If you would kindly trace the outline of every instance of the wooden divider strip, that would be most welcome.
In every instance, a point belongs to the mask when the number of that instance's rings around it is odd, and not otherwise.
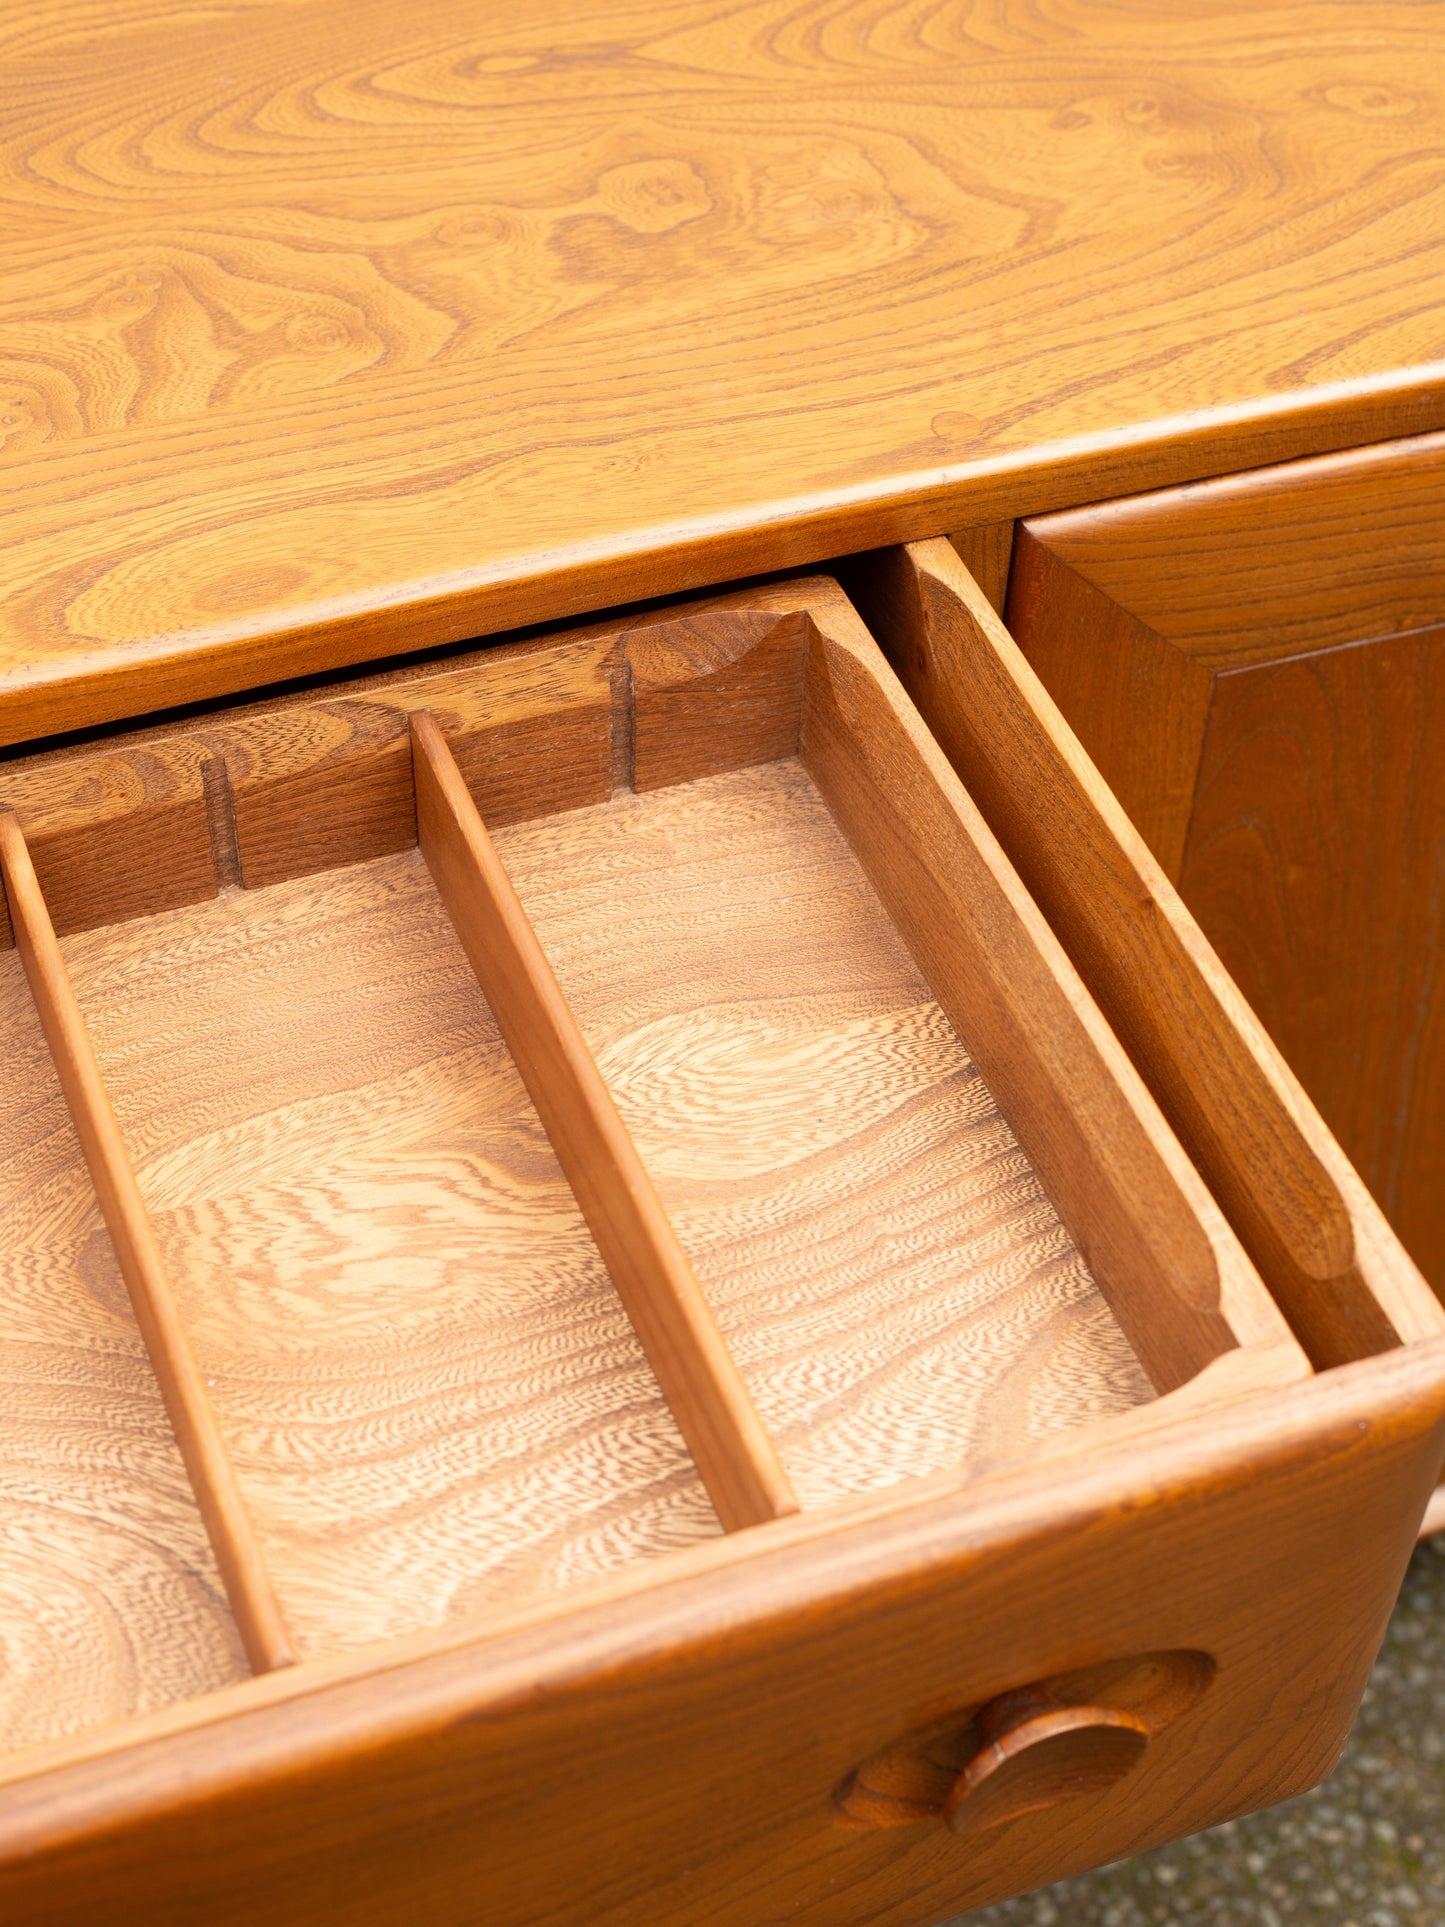
[[[69,1110],[249,1661],[257,1673],[293,1664],[296,1659],[170,1282],[167,1275],[17,817],[0,812],[0,863],[16,942]]]
[[[421,850],[488,1002],[725,1529],[736,1530],[797,1511],[797,1501],[692,1270],[442,734],[429,711],[411,716],[418,833]]]

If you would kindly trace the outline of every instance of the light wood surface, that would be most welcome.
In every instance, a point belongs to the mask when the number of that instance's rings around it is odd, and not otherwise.
[[[1348,1728],[1445,1444],[1445,1338],[1315,1376],[1073,967],[848,603],[831,584],[786,582],[439,667],[45,754],[6,779],[71,894],[64,954],[303,1663],[87,1736],[62,1737],[0,1764],[0,1906],[51,1923],[118,1907],[165,1927],[196,1919],[470,1919],[480,1890],[501,1927],[570,1922],[583,1889],[602,1922],[747,1927],[761,1890],[816,1927],[937,1918],[1306,1787],[1329,1767]],[[492,839],[803,1506],[799,1514],[724,1535],[430,875],[396,779],[413,712],[430,707],[471,793],[517,804]],[[859,1768],[911,1734],[1068,1681],[1060,1705],[1128,1713],[1180,1656],[1191,1681],[1125,1781],[1048,1791],[957,1843],[942,1823],[851,1826],[834,1796]],[[130,920],[95,923],[109,898],[84,800],[98,758],[145,821],[169,769],[198,770],[213,873],[192,899],[133,914],[171,889],[160,839],[120,895]],[[93,793],[124,865],[125,814],[104,782]],[[0,1168],[23,1189],[28,1100]],[[56,1535],[32,1545],[25,1581],[67,1550]]]
[[[450,0],[408,10],[385,0],[296,0],[199,14],[170,0],[42,0],[2,27],[0,362],[11,486],[0,532],[0,734],[11,741],[382,654],[1323,449],[1445,426],[1439,335],[1442,100],[1429,81],[1445,50],[1438,10],[1403,0],[1125,0],[1011,0],[916,9],[793,0],[544,0],[502,17]]]
[[[563,1611],[558,1603],[478,1631],[457,1627],[415,1643],[245,1684],[116,1736],[46,1752],[0,1801],[0,1905],[39,1927],[85,1927],[118,1898],[154,1927],[247,1927],[259,1917],[304,1927],[331,1912],[368,1927],[412,1919],[470,1927],[481,1891],[496,1927],[574,1927],[579,1892],[602,1927],[756,1927],[760,1894],[807,1927],[918,1927],[1306,1790],[1335,1766],[1412,1550],[1416,1517],[1445,1445],[1445,1347],[1426,1343],[1197,1416],[1160,1425],[1101,1448],[1064,1440],[1029,1465],[968,1484],[947,1476],[830,1514],[808,1514],[676,1555],[666,1585],[620,1578]],[[1150,1745],[1147,1765],[1116,1788],[956,1843],[939,1822],[864,1830],[844,1824],[832,1795],[853,1769],[908,1733],[1030,1683],[1174,1648],[1213,1655],[1215,1682]]]
[[[1445,770],[1437,749],[1445,733],[1445,437],[1431,436],[1041,519],[1021,529],[1008,617],[1022,645],[1412,1254],[1445,1295]]]
[[[8,1751],[192,1698],[250,1672],[209,1543],[74,1132],[19,956],[14,950],[0,958],[0,1018],[5,1042],[0,1078],[0,1291],[5,1309],[0,1325],[0,1610],[6,1664],[0,1676],[0,1744]]]
[[[741,771],[498,832],[498,845],[804,1504],[817,1506],[962,1461],[994,1458],[1055,1430],[1149,1401],[1152,1389],[1020,1147],[805,771],[793,761]]]
[[[475,654],[467,665],[420,676],[396,671],[351,694],[265,705],[208,724],[194,739],[184,726],[143,733],[129,754],[141,765],[206,756],[224,771],[236,808],[236,861],[246,880],[303,872],[405,845],[415,833],[414,813],[396,778],[410,711],[433,703],[473,788],[505,816],[618,786],[640,792],[788,753],[812,702],[841,779],[831,790],[855,840],[887,835],[895,847],[875,879],[944,990],[952,1018],[981,1053],[1012,1120],[1159,1388],[1184,1384],[1239,1341],[1261,1362],[1273,1349],[1286,1376],[1303,1363],[1229,1231],[1201,1186],[973,807],[924,733],[834,581],[805,579],[729,594],[630,625],[602,623],[560,639]],[[28,826],[52,834],[53,862],[83,836],[90,755],[60,751],[36,758],[32,795],[23,763],[10,781]],[[918,873],[917,849],[951,850],[950,864],[975,876],[989,915]],[[576,765],[577,782],[526,773]],[[546,726],[555,710],[561,761],[550,754]],[[72,880],[73,913],[85,922],[87,896]],[[87,879],[90,901],[108,901],[103,880]],[[150,797],[148,772],[131,800],[143,811]]]
[[[1033,1035],[1006,1043],[990,1001],[949,990],[968,1037],[960,1038],[792,749],[822,701],[833,764],[890,729],[914,745],[884,756],[935,814],[898,831],[992,845],[935,752],[907,733],[902,694],[834,586],[792,583],[438,669],[12,766],[6,778],[78,928],[63,941],[72,975],[286,1616],[307,1659],[623,1571],[716,1533],[705,1493],[417,849],[394,850],[417,818],[398,798],[394,759],[418,707],[444,722],[475,793],[498,807],[497,848],[783,1463],[804,1505],[820,1508],[952,1467],[1018,1457],[1046,1437],[1148,1410],[1157,1382],[1214,1401],[1306,1369],[1195,1180],[1181,1192],[1163,1127],[1104,1032],[1069,1064],[1041,1044],[1061,1024],[1091,1028],[1082,987],[993,851],[991,930],[1011,943]],[[1063,1194],[1072,1236],[975,1060],[990,1050],[1049,1159],[1038,1115],[1080,1104],[1100,1145],[1076,1144]],[[100,857],[106,832],[125,872],[128,812],[141,822],[198,771],[212,860],[167,871],[164,839],[137,838],[130,879],[117,886]],[[1097,1238],[1088,1173],[1128,1167],[1137,1187],[1122,1207],[1145,1232]],[[477,881],[442,857],[423,757],[423,833],[465,928]],[[935,964],[960,913],[944,901],[909,910]],[[114,1716],[135,1704],[97,1672],[87,1703]],[[72,1271],[53,1279],[58,1319],[71,1317]],[[167,1625],[137,1609],[140,1646]],[[66,1564],[64,1536],[33,1551]],[[451,785],[454,823],[475,806]],[[1078,1239],[1097,1243],[1096,1278]]]
[[[713,1512],[420,857],[413,852],[66,939],[68,958],[145,1184],[155,1225],[291,1626],[310,1656],[562,1588],[715,1534]],[[722,793],[661,792],[498,832],[498,839],[801,1497],[814,1507],[968,1459],[989,1459],[1152,1397],[1122,1333],[811,786],[764,770],[710,780]],[[70,1276],[51,1280],[62,1319]],[[765,859],[782,875],[759,890]]]
[[[257,1672],[294,1663],[295,1655],[203,1381],[36,878],[17,818],[0,813],[0,867],[18,949],[65,1100],[137,1322],[142,1335],[248,1657]]]
[[[433,715],[423,711],[410,718],[419,846],[474,971],[724,1527],[732,1531],[797,1511],[796,1499],[663,1208]]]
[[[1336,1362],[1445,1331],[1445,1317],[1357,1177],[1029,664],[947,543],[934,541],[872,557],[858,572],[857,591],[917,701],[1124,1039],[1318,1364]]]

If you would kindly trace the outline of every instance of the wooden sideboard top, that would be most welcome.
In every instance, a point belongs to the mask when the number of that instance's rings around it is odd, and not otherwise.
[[[38,0],[1,24],[0,432],[9,458],[0,532],[0,743],[953,527],[1445,425],[1445,11],[1406,0],[940,0],[542,0],[491,10],[468,0],[241,0],[200,10],[162,0]]]

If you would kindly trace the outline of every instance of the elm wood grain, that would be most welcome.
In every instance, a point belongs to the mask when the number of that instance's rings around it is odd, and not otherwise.
[[[462,944],[725,1529],[738,1530],[797,1510],[796,1499],[681,1246],[433,715],[422,711],[411,718],[418,842]]]
[[[1333,1138],[1029,665],[947,543],[933,542],[879,554],[858,574],[857,593],[925,719],[981,804],[1032,894],[1058,931],[1316,1363],[1326,1365],[1445,1330],[1441,1311]]]
[[[421,861],[413,851],[67,938],[67,955],[289,1624],[306,1659],[584,1583],[714,1535],[717,1522]],[[819,1506],[956,1464],[1012,1458],[1042,1437],[1136,1409],[1152,1392],[1096,1285],[810,783],[791,765],[762,767],[498,830],[501,847],[805,1504]]]
[[[565,644],[517,656],[480,681],[474,670],[434,673],[421,684],[411,681],[257,715],[219,730],[212,739],[225,764],[235,801],[239,855],[245,884],[251,888],[415,846],[417,833],[408,715],[420,699],[433,709],[444,727],[466,779],[491,822],[505,822],[597,801],[612,793],[611,651],[605,641]]]
[[[1445,566],[1437,525],[1445,478],[1445,436],[1429,435],[1096,505],[1021,525],[1009,618],[1025,651],[1172,879],[1178,882],[1219,676],[1340,645],[1431,627],[1445,618]]]
[[[156,1222],[297,1639],[313,1654],[570,1583],[707,1535],[709,1513],[652,1381],[613,1300],[502,1050],[415,855],[393,855],[70,938],[71,959],[130,1139],[140,1147]],[[647,1149],[810,1504],[1027,1445],[1148,1399],[1149,1385],[1001,1116],[805,777],[790,763],[724,774],[500,829],[508,859],[547,932],[571,898],[562,969],[593,958],[597,993],[620,993],[625,1036],[604,1040],[618,1094]],[[710,768],[797,738],[803,611],[841,603],[834,586],[783,584],[597,640],[614,703],[609,765],[623,782],[646,777],[650,703],[672,702],[691,766]],[[495,721],[518,691],[547,686],[566,730],[577,680],[547,641],[429,679],[390,679],[388,701],[443,687],[452,712]],[[365,768],[371,739],[308,700],[279,708],[275,772],[304,776],[306,753],[350,783],[339,739]],[[1304,1368],[1265,1344],[1216,1359],[1182,1396],[1216,1401]],[[670,1036],[686,1054],[692,1135],[666,1101]],[[239,767],[233,732],[258,728],[255,714],[207,724],[207,753]],[[85,789],[83,754],[35,765]],[[490,1265],[513,1283],[500,1299],[484,1281]],[[739,1169],[739,1119],[755,1165]],[[513,1307],[533,1279],[520,1331]]]
[[[193,1921],[306,1923],[331,1912],[366,1927],[421,1917],[445,1927],[474,1919],[479,1891],[497,1927],[571,1927],[580,1891],[603,1927],[755,1923],[760,1894],[808,1927],[915,1927],[1304,1790],[1335,1765],[1408,1559],[1416,1519],[1445,1444],[1445,1345],[1411,1347],[1182,1422],[1151,1406],[1152,1431],[1096,1448],[1042,1447],[1034,1463],[972,1483],[944,1476],[831,1515],[804,1515],[675,1556],[666,1585],[621,1578],[567,1614],[556,1603],[468,1636],[461,1630],[242,1687],[114,1734],[39,1754],[0,1804],[0,1901],[39,1927],[74,1927],[119,1904],[162,1927]],[[1176,1638],[1214,1657],[1219,1677],[1186,1715],[1151,1739],[1149,1768],[1115,1790],[992,1830],[961,1850],[936,1824],[862,1831],[841,1824],[830,1792],[849,1769],[923,1721],[1105,1658],[1169,1649]],[[595,1825],[576,1827],[579,1800]]]
[[[214,896],[217,884],[256,887],[415,846],[416,836],[408,716],[421,706],[436,712],[476,802],[494,826],[602,800],[616,788],[651,787],[788,753],[795,745],[807,599],[837,590],[807,579],[785,587],[713,598],[678,617],[662,612],[633,625],[607,622],[554,642],[500,646],[430,670],[390,672],[330,694],[274,699],[198,723],[161,726],[103,750],[71,747],[6,764],[0,771],[0,798],[19,816],[61,932],[82,929]],[[0,945],[11,941],[0,917]]]
[[[976,807],[932,739],[850,606],[841,600],[815,617],[819,632],[809,657],[801,754],[942,1005],[966,1040],[1157,1390],[1174,1389],[1236,1343],[1277,1349],[1287,1329],[1230,1230]]]
[[[165,1267],[17,820],[0,813],[0,867],[20,957],[114,1251],[206,1529],[247,1656],[256,1672],[293,1664],[295,1655]]]
[[[205,782],[209,756],[203,743],[181,738],[88,756],[82,763],[0,767],[0,806],[19,820],[55,928],[60,934],[215,896],[217,883]],[[0,924],[0,940],[8,947],[13,940],[8,923]]]
[[[1435,750],[1445,718],[1445,548],[1439,528],[1445,489],[1445,437],[1434,436],[1252,473],[1036,521],[1021,534],[1009,615],[1020,641],[1405,1243],[1439,1291],[1445,1287],[1445,934],[1439,887],[1445,868],[1445,784]]]
[[[0,1674],[0,1750],[8,1752],[195,1697],[250,1672],[153,1372],[135,1322],[19,958],[13,951],[0,959],[0,1136],[5,1154],[0,1163],[0,1378],[0,1614],[5,1662]]]
[[[839,600],[836,586],[813,581],[748,591],[661,618],[621,637],[601,624],[592,641],[606,655],[606,673],[613,692],[611,764],[620,781],[644,785],[694,768],[714,769],[766,753],[797,740],[798,672],[799,616]],[[585,661],[578,645],[543,643],[476,660],[470,670],[421,679],[393,678],[342,702],[362,719],[359,728],[330,701],[255,712],[205,737],[213,759],[257,770],[256,809],[268,794],[281,805],[328,777],[364,801],[345,838],[312,839],[294,808],[277,812],[296,832],[281,831],[285,869],[365,854],[374,844],[367,785],[375,776],[368,759],[378,717],[391,705],[413,706],[439,691],[477,725],[512,714],[520,688],[531,715],[539,702],[565,708],[578,679],[596,693],[603,666]],[[1214,1354],[1195,1349],[1184,1367],[1184,1345],[1174,1367],[1192,1374]],[[1127,1141],[1141,1122],[1115,1112]],[[83,759],[60,759],[83,786]],[[1178,1210],[1178,1198],[1162,1207],[1161,1226]],[[244,871],[251,853],[243,837],[240,858]],[[387,835],[405,833],[406,819],[389,827]],[[1153,1180],[1135,1171],[1145,1196]],[[280,792],[265,789],[272,774],[280,781]],[[1149,1343],[1167,1344],[1160,1330]],[[664,724],[675,732],[670,750]],[[558,661],[570,664],[559,681]],[[881,668],[871,644],[865,652]]]
[[[1445,434],[1428,434],[1231,475],[1137,499],[1114,500],[1035,520],[1027,534],[1166,639],[1171,648],[1215,672],[1274,662],[1342,644],[1430,627],[1445,618],[1445,562],[1437,524],[1445,483]],[[1192,566],[1177,567],[1183,542]]]
[[[1445,762],[1445,631],[1443,626],[1218,676],[1178,884],[1184,898],[1413,1256],[1445,1296]]]
[[[501,854],[804,1507],[818,1507],[952,1465],[1005,1458],[1038,1439],[1150,1401],[1152,1387],[962,1042],[955,1034],[807,774],[791,760],[725,774],[498,831]]]
[[[379,0],[247,8],[202,20],[164,0],[127,0],[98,18],[75,0],[50,0],[5,30],[0,318],[15,485],[7,521],[0,715],[8,741],[592,607],[1445,423],[1438,336],[1441,103],[1421,82],[1442,53],[1433,9],[1383,0],[1274,3],[1054,0],[1043,28],[1032,0],[914,12],[831,0],[681,0],[635,9],[547,0],[503,21],[446,0],[415,16]]]
[[[554,1590],[718,1533],[716,1517],[417,850],[66,938],[68,963],[145,1189],[154,1226],[292,1632],[306,1660]]]
[[[1078,573],[1059,565],[1025,522],[1019,524],[1006,616],[1027,658],[1072,728],[1082,729],[1091,758],[1170,880],[1177,881],[1214,681],[1207,667],[1178,651]],[[1132,718],[1142,714],[1152,719],[1148,732],[1138,732]],[[1048,622],[1038,622],[1033,611],[1049,609]]]

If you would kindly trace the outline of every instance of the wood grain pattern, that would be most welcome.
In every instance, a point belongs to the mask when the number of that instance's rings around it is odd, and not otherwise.
[[[255,1671],[293,1664],[295,1655],[167,1273],[17,820],[0,813],[0,865],[16,943],[57,1074],[115,1254],[217,1562],[244,1647]]]
[[[425,711],[410,718],[419,846],[485,996],[725,1530],[757,1525],[798,1510],[794,1495],[663,1208],[434,717]]]
[[[943,1006],[978,1055],[981,1067],[1158,1390],[1180,1387],[1233,1346],[1257,1347],[1288,1378],[1305,1364],[1242,1249],[1019,878],[850,606],[817,611],[820,634],[810,655],[802,754]]]
[[[0,764],[0,798],[21,822],[58,929],[65,933],[212,897],[220,885],[256,887],[415,846],[416,832],[408,717],[422,707],[436,714],[474,798],[493,826],[584,805],[623,789],[652,787],[789,753],[796,745],[809,599],[837,597],[836,583],[806,577],[622,624],[605,622],[552,641],[498,645],[428,669],[385,672],[318,694],[273,698],[190,724],[163,724],[103,746],[67,745]],[[12,941],[0,913],[0,945]]]
[[[293,1633],[307,1657],[406,1632],[500,1599],[528,1597],[717,1532],[716,1519],[420,856],[414,851],[67,939],[68,957],[211,1393]]]
[[[948,538],[971,575],[995,610],[1002,615],[1006,603],[1016,526],[1013,520],[951,532]]]
[[[759,1893],[816,1927],[940,1916],[1302,1788],[1326,1769],[1346,1733],[1438,1463],[1445,1429],[1445,1339],[1313,1379],[1045,926],[841,594],[792,582],[446,671],[484,744],[472,780],[548,810],[495,836],[805,1499],[818,1509],[724,1537],[417,851],[367,852],[406,825],[389,762],[401,677],[205,724],[201,779],[217,897],[66,937],[63,945],[291,1621],[309,1658],[300,1667],[0,1762],[0,1909],[48,1923],[119,1913],[152,1921],[473,1919],[479,1891],[501,1927],[571,1922],[581,1890],[604,1923],[752,1923]],[[985,1829],[962,1857],[942,1833],[846,1827],[833,1791],[903,1734],[1040,1680],[1113,1678],[1182,1644],[1204,1679],[1130,1784]],[[1068,1215],[1092,1239],[1102,1211],[1080,1179],[1119,1189],[1145,1254],[1131,1275],[1106,1236],[1093,1277],[979,1071],[971,1040],[992,1051],[1027,1127],[1065,1173]],[[271,857],[309,870],[248,890],[239,792],[260,771],[246,846],[256,858],[269,776],[283,807]],[[23,1090],[0,1146],[0,1205],[28,1180],[45,1114]],[[21,1518],[21,1593],[37,1597],[68,1543]],[[44,1276],[68,1247],[24,1192],[25,1265]],[[567,768],[543,769],[552,743],[582,745],[581,777],[614,793],[569,812]],[[132,1636],[170,1638],[190,1596],[176,1585]],[[1102,1285],[1118,1298],[1170,1393],[1152,1391]],[[46,1597],[70,1601],[95,1577],[93,1539]],[[69,765],[70,807],[82,794],[85,752],[42,759],[37,778]],[[305,787],[325,810],[324,766],[345,797],[313,834]],[[795,744],[840,805],[842,829],[798,759]],[[492,726],[530,676],[513,735]]]
[[[49,0],[4,24],[0,427],[14,448],[0,619],[0,734],[10,741],[390,652],[1337,446],[1440,427],[1441,103],[1424,81],[1442,54],[1435,10],[1398,0],[1200,0],[1061,0],[857,8],[850,0],[673,0],[651,9],[545,0],[504,21],[443,0],[415,16],[382,0],[305,0],[197,16],[170,0]]]
[[[968,1460],[995,1457],[1053,1431],[1148,1400],[1152,1389],[1011,1132],[805,772],[785,761],[498,832],[498,845],[805,1507]]]
[[[327,1652],[568,1586],[714,1534],[712,1511],[419,857],[414,851],[69,937],[66,953],[281,1599],[304,1654]],[[971,1459],[992,1459],[1151,1397],[1132,1353],[1008,1130],[805,777],[783,764],[500,829],[497,837],[805,1503],[819,1505]]]
[[[205,787],[208,747],[195,739],[176,738],[134,747],[112,746],[103,754],[46,764],[0,765],[0,806],[20,822],[55,930],[64,933],[214,896],[217,887]],[[14,941],[6,922],[0,941]]]
[[[1155,631],[1178,653],[1216,673],[1432,626],[1445,619],[1445,548],[1439,536],[1439,508],[1445,486],[1445,435],[1424,435],[1106,503],[1034,520],[1032,538]]]
[[[248,1664],[63,1098],[17,952],[0,957],[0,1022],[5,1040],[0,1085],[0,1292],[5,1308],[0,1330],[0,1610],[5,1664],[0,1669],[0,1750],[7,1752],[193,1697],[247,1675]]]
[[[1180,891],[1421,1268],[1445,1296],[1445,770],[1445,626],[1221,675],[1216,682],[1179,882]]]
[[[918,703],[1106,1010],[1317,1363],[1333,1363],[1445,1330],[1445,1318],[1317,1114],[1024,657],[946,543],[932,542],[874,557],[858,584],[867,610]]]
[[[1007,619],[1020,638],[1029,663],[1071,727],[1082,732],[1090,757],[1170,880],[1176,882],[1188,829],[1209,714],[1213,677],[1204,665],[1170,646],[1166,639],[1057,557],[1028,523],[1018,525]],[[1137,718],[1148,715],[1149,729],[1140,729]],[[1047,620],[1035,620],[1030,611],[1045,611]]]
[[[39,1927],[84,1927],[118,1901],[157,1927],[239,1927],[260,1917],[299,1927],[336,1912],[364,1927],[421,1918],[442,1927],[474,1923],[479,1892],[496,1927],[573,1927],[581,1891],[601,1927],[754,1927],[761,1893],[805,1927],[903,1927],[956,1914],[1306,1789],[1334,1767],[1395,1599],[1445,1437],[1445,1345],[1414,1346],[1180,1422],[1157,1403],[1155,1431],[1091,1449],[1067,1440],[1022,1468],[973,1483],[941,1478],[833,1515],[803,1516],[676,1555],[667,1585],[614,1584],[567,1611],[533,1611],[479,1638],[460,1629],[409,1647],[232,1689],[223,1700],[157,1717],[117,1741],[56,1749],[0,1802],[0,1904]],[[993,1831],[961,1850],[932,1825],[862,1830],[842,1824],[831,1793],[850,1770],[919,1725],[1029,1682],[1164,1648],[1178,1637],[1215,1658],[1216,1684],[1151,1745],[1148,1772],[1107,1794]]]
[[[1445,693],[1445,550],[1439,513],[1445,484],[1445,437],[1434,436],[1298,463],[1035,521],[1021,533],[1008,615],[1020,641],[1390,1219],[1437,1288],[1445,1294],[1445,798],[1437,752]]]

